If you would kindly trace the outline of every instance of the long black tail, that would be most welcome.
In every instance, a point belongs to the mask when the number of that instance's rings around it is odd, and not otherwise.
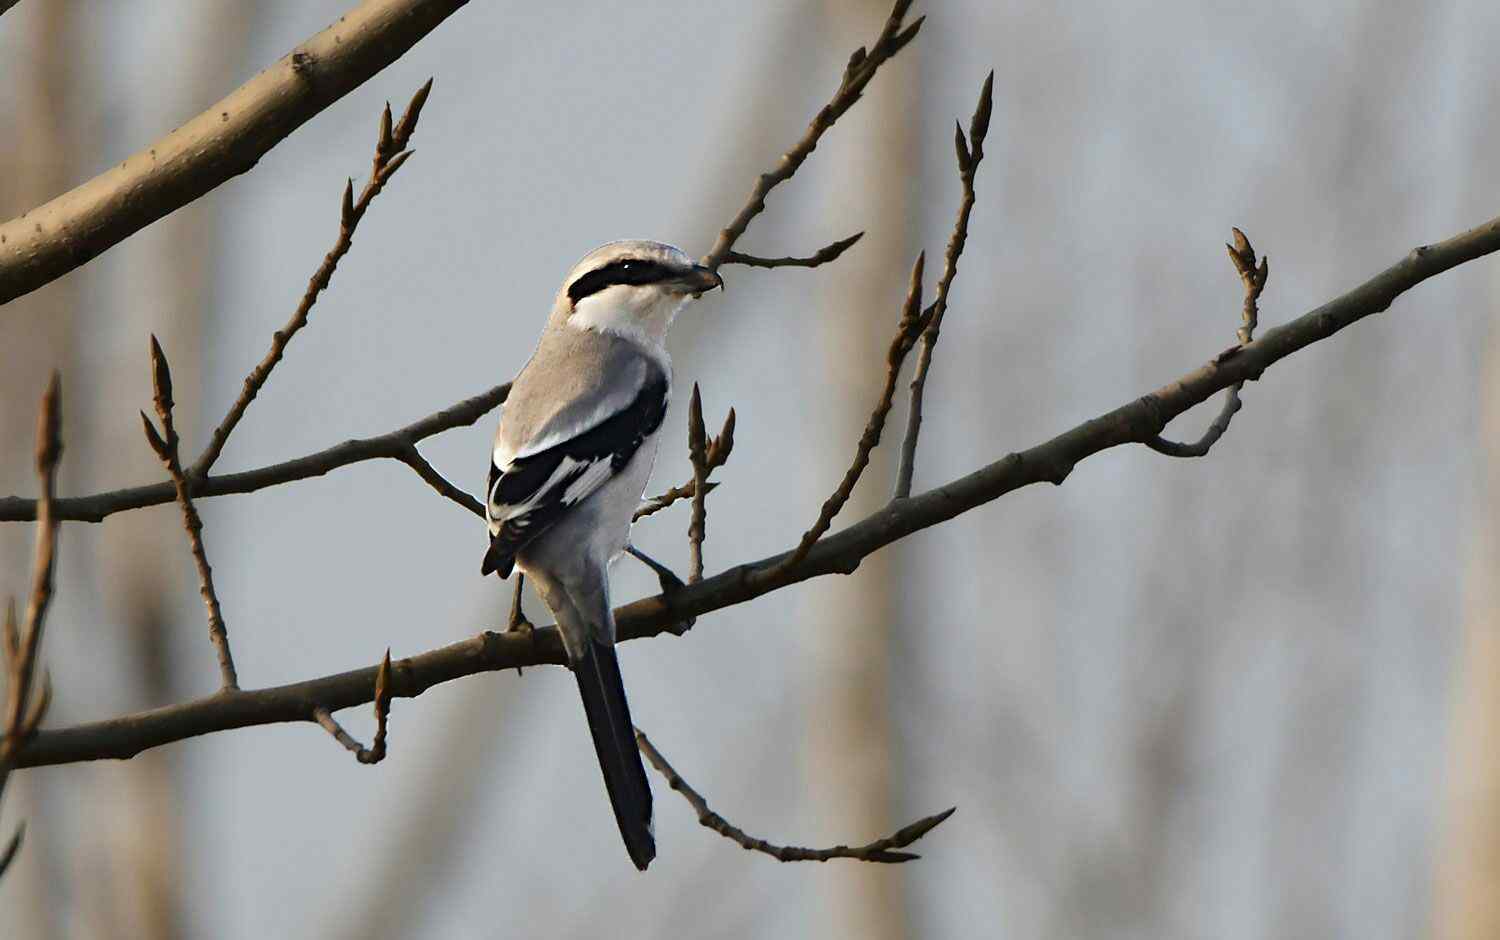
[[[652,822],[652,796],[635,737],[614,646],[591,640],[586,641],[582,657],[572,664],[606,786],[627,851],[638,869],[645,870],[656,854]]]

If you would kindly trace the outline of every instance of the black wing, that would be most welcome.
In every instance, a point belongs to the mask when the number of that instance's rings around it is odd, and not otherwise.
[[[511,461],[505,468],[490,464],[487,507],[491,528],[491,543],[482,565],[482,574],[498,571],[501,577],[509,577],[518,551],[560,519],[573,506],[587,497],[624,468],[645,440],[660,427],[666,412],[669,386],[666,376],[653,372],[629,406],[589,430],[544,451]]]

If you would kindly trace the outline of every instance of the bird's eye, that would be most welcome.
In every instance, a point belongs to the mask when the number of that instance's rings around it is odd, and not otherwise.
[[[626,261],[621,264],[621,271],[630,271],[634,270],[636,266],[636,262],[632,261]]]

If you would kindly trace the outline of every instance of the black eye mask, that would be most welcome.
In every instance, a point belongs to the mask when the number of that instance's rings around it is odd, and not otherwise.
[[[621,259],[582,275],[570,284],[567,292],[571,302],[575,304],[580,300],[611,286],[622,284],[631,285],[645,285],[672,279],[677,274],[660,262],[638,259]]]

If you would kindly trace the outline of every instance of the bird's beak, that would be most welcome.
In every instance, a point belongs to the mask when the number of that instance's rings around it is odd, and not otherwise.
[[[698,296],[710,290],[723,287],[722,277],[715,271],[708,267],[695,264],[692,269],[678,280],[683,293],[688,293]]]

